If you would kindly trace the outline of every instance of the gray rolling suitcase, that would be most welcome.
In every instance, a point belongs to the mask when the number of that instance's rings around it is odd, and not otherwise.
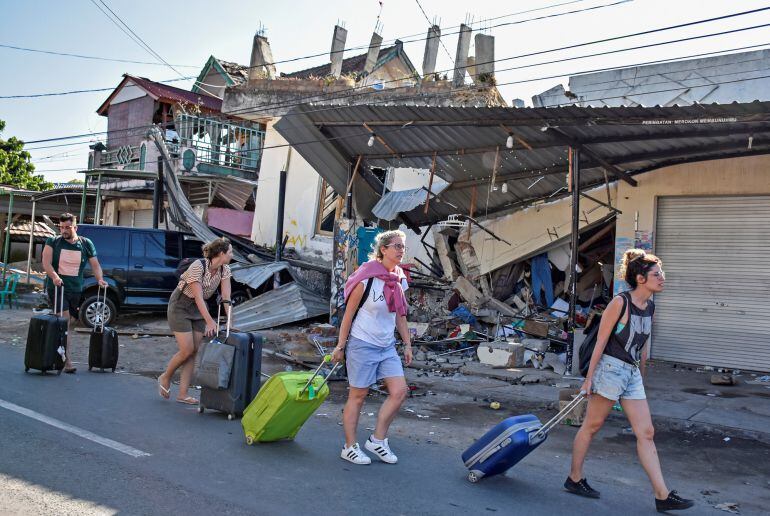
[[[230,420],[242,416],[244,410],[255,397],[260,388],[261,382],[261,363],[262,349],[265,339],[261,334],[252,332],[230,332],[231,319],[228,315],[224,344],[235,347],[229,382],[226,388],[214,388],[202,386],[198,410],[201,414],[207,409],[214,410],[225,413]]]

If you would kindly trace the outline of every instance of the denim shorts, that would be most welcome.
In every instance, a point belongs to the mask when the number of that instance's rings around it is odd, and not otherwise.
[[[608,355],[602,355],[593,377],[592,386],[593,392],[613,401],[621,399],[646,399],[641,373],[638,367]]]
[[[395,345],[384,347],[369,343],[351,336],[347,344],[345,361],[349,385],[355,388],[367,388],[384,378],[397,377],[404,377],[404,372],[401,360],[397,353]]]

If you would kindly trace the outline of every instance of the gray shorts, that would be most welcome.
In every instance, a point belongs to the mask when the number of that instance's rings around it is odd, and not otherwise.
[[[186,333],[190,333],[194,331],[200,333],[204,333],[206,325],[203,317],[198,309],[194,299],[184,294],[177,287],[174,291],[169,301],[167,312],[169,326],[172,332]]]
[[[369,343],[351,336],[347,344],[345,361],[349,385],[356,388],[367,388],[384,378],[397,377],[404,377],[404,372],[400,358],[397,353],[395,345],[384,347]]]
[[[595,372],[592,383],[593,392],[613,401],[621,399],[647,399],[640,371],[638,367],[608,355],[602,355]]]

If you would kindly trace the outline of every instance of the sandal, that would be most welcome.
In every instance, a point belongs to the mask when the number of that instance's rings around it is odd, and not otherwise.
[[[157,382],[158,383],[159,393],[163,398],[168,399],[170,398],[170,389],[165,387],[161,384],[161,380],[159,376]]]
[[[189,397],[182,398],[178,398],[175,400],[179,403],[191,405],[196,405],[199,403],[198,399],[194,398],[195,397],[187,396]]]

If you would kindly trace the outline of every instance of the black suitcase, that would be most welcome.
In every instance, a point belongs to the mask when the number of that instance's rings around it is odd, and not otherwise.
[[[261,386],[261,366],[262,350],[265,339],[260,333],[248,332],[230,332],[230,321],[228,316],[226,335],[224,343],[235,346],[235,350],[228,389],[213,389],[206,387],[202,387],[199,401],[198,412],[202,413],[207,409],[226,413],[230,420],[242,416],[244,410],[256,396]]]
[[[55,292],[53,313],[34,315],[30,321],[25,352],[25,372],[34,369],[40,370],[42,374],[54,369],[59,375],[64,367],[64,355],[67,351],[67,340],[68,322],[66,318],[58,316],[55,312],[59,291],[62,293],[59,305],[63,308],[63,288],[57,288]]]
[[[113,328],[105,326],[105,314],[106,296],[107,290],[105,286],[104,295],[103,308],[100,319],[96,321],[90,337],[88,361],[88,368],[90,372],[94,368],[99,368],[103,373],[105,369],[111,369],[114,374],[117,366],[119,355],[119,347],[117,331]],[[101,290],[101,286],[97,293],[97,304]]]

